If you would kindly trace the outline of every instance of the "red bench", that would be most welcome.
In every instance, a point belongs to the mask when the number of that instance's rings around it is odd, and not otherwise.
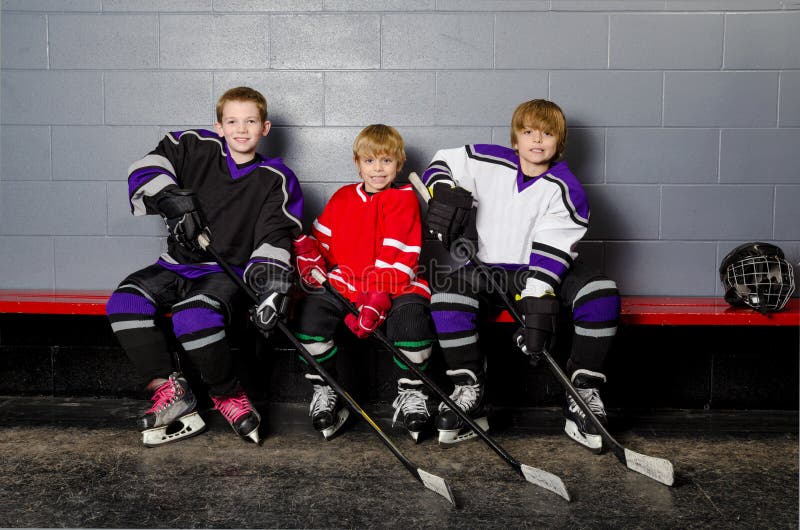
[[[800,326],[800,299],[793,297],[782,311],[763,315],[748,308],[732,308],[720,297],[671,297],[649,296],[623,296],[622,301],[621,322],[626,325],[693,326]],[[0,313],[68,315],[103,315],[110,291],[59,291],[37,290],[0,290]],[[497,318],[496,322],[512,322],[510,315],[504,312]]]

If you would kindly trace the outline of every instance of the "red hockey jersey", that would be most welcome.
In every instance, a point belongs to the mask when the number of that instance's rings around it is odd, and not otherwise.
[[[313,223],[312,234],[319,242],[320,249],[328,265],[330,283],[354,302],[359,292],[376,291],[387,292],[392,298],[404,294],[418,294],[430,299],[430,290],[426,281],[417,276],[422,241],[421,218],[417,198],[410,185],[390,189],[374,194],[365,193],[363,182],[342,187],[331,198],[321,214]]]

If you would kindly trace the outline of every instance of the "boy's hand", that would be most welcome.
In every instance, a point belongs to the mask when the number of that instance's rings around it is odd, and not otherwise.
[[[170,188],[159,194],[155,202],[156,208],[163,217],[170,236],[176,240],[179,244],[191,251],[198,251],[202,250],[197,241],[198,236],[204,233],[210,237],[210,232],[195,193],[190,190]]]
[[[287,311],[289,299],[285,294],[275,291],[269,291],[262,293],[259,297],[259,303],[251,308],[251,319],[256,326],[261,330],[268,333],[273,329],[279,320],[283,318]]]
[[[302,235],[293,241],[293,247],[295,254],[295,265],[302,282],[309,287],[322,287],[320,283],[312,276],[312,271],[316,270],[326,277],[327,273],[324,259],[319,251],[315,239],[305,235]]]
[[[428,203],[428,209],[426,219],[426,224],[429,233],[437,237],[448,250],[453,242],[459,238],[465,231],[473,200],[470,192],[463,188],[459,187],[452,188],[444,185],[440,185],[436,188],[434,196]]]
[[[356,302],[359,312],[358,316],[351,313],[347,314],[344,321],[350,330],[357,336],[362,339],[367,337],[373,333],[384,321],[388,312],[391,307],[391,301],[389,297],[386,293],[374,291],[359,294]]]
[[[560,309],[560,303],[555,296],[549,295],[540,297],[523,297],[520,302],[523,311],[525,326],[517,331],[514,337],[517,346],[527,355],[531,356],[531,362],[535,364],[538,360],[547,343],[556,330],[557,317]]]

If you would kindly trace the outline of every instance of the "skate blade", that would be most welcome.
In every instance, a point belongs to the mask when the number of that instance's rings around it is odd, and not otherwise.
[[[206,424],[197,412],[193,412],[177,419],[168,425],[154,428],[142,431],[143,439],[143,444],[147,447],[155,447],[197,435],[203,432],[206,428]]]
[[[244,438],[250,439],[252,441],[257,445],[261,444],[260,443],[260,438],[258,432],[258,428],[256,428],[250,433],[244,436]]]
[[[323,435],[326,440],[330,440],[332,438],[345,422],[349,416],[349,409],[343,408],[338,411],[337,417],[337,423],[328,428],[321,431]]]
[[[566,420],[564,431],[567,435],[576,442],[596,454],[600,454],[602,452],[603,448],[602,436],[598,434],[582,434],[574,421],[567,419]]]
[[[439,430],[439,436],[438,440],[440,444],[451,445],[475,438],[478,435],[467,425],[458,430]],[[488,418],[484,416],[473,420],[485,433],[489,430]]]

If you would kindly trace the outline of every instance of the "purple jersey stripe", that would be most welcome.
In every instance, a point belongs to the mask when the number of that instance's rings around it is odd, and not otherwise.
[[[222,139],[223,149],[226,155],[226,161],[230,174],[233,179],[238,179],[249,174],[263,163],[263,158],[257,153],[255,153],[255,157],[251,163],[245,166],[238,167],[232,156],[230,154],[228,146],[224,139]]]
[[[207,308],[190,308],[175,312],[172,318],[174,332],[177,337],[209,329],[224,328],[224,316],[217,312]]]
[[[519,159],[516,153],[510,148],[494,144],[475,144],[471,146],[467,146],[468,151],[471,149],[476,158],[487,159],[494,159],[495,162],[504,163],[504,165],[518,167],[519,165]]]
[[[298,179],[296,177],[292,171],[278,160],[279,164],[275,164],[281,172],[286,176],[287,182],[286,181],[288,197],[286,205],[287,211],[293,216],[298,219],[303,219],[304,200]]]
[[[167,175],[174,180],[177,186],[177,181],[174,176],[169,173],[166,169],[158,168],[152,166],[150,167],[141,168],[131,173],[128,179],[129,191],[129,197],[133,195],[136,191],[159,174],[163,174]]]
[[[186,279],[194,279],[199,278],[208,274],[224,272],[218,264],[182,264],[170,263],[162,259],[158,259],[157,264],[168,270],[177,274]],[[241,268],[233,266],[231,268],[241,276],[243,272]]]
[[[551,272],[561,278],[563,278],[569,268],[563,263],[548,256],[544,256],[533,251],[530,258],[530,265],[533,267],[538,267]]]
[[[436,329],[438,333],[455,333],[469,331],[476,330],[477,314],[473,312],[461,311],[438,311],[434,310],[431,313]]]
[[[559,180],[565,184],[567,189],[571,204],[575,211],[584,219],[588,219],[590,210],[587,198],[584,191],[577,178],[573,175],[564,161],[561,161],[551,167],[549,171],[546,173]]]
[[[129,314],[152,315],[156,314],[156,308],[148,299],[140,295],[118,292],[112,294],[106,306],[106,311],[107,315],[118,314]]]
[[[613,322],[617,320],[620,312],[620,297],[615,295],[593,299],[573,309],[574,322]]]

